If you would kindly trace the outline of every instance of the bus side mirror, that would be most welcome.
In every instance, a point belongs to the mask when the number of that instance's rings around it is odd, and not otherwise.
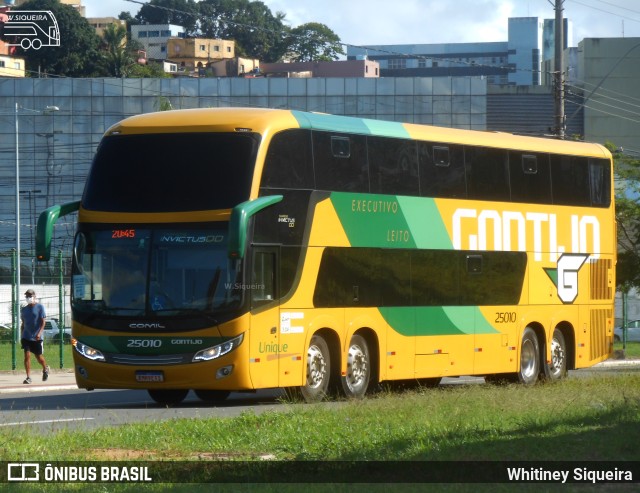
[[[59,205],[52,206],[41,213],[38,219],[36,234],[36,258],[40,261],[48,261],[50,258],[51,244],[53,233],[53,229],[55,224],[59,218],[79,210],[80,204],[80,200]]]
[[[254,200],[243,202],[232,209],[229,226],[229,234],[228,255],[230,259],[241,259],[245,253],[247,229],[249,219],[258,212],[267,207],[283,200],[283,195],[268,196],[260,197]]]

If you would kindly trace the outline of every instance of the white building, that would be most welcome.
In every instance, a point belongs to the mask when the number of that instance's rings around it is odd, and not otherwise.
[[[185,38],[185,31],[183,27],[176,25],[169,24],[153,25],[146,24],[144,25],[131,25],[131,35],[132,39],[140,43],[147,54],[147,59],[154,60],[163,60],[167,58],[167,44],[169,39],[173,37]]]

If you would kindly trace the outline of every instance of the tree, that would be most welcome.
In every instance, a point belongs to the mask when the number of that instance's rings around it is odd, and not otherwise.
[[[198,13],[198,6],[194,0],[152,0],[143,5],[135,17],[139,24],[172,24],[182,26],[188,35],[194,35],[197,29]]]
[[[37,50],[32,48],[27,49],[17,48],[17,54],[25,58],[27,69],[33,72],[73,77],[84,77],[96,75],[100,39],[91,25],[73,7],[61,4],[58,0],[30,0],[12,10],[17,11],[25,10],[30,11],[51,11],[56,18],[60,32],[60,46],[44,46]]]
[[[268,7],[261,1],[240,0],[202,0],[199,4],[199,22],[201,35],[208,38],[234,40],[236,44],[236,55],[259,59],[266,62],[278,61],[287,50],[286,37],[288,29],[284,24],[285,14],[280,12],[274,15]]]
[[[617,151],[611,143],[607,143],[607,147],[612,151],[615,161],[616,183],[616,216],[618,236],[618,259],[616,271],[617,286],[619,291],[626,292],[633,288],[640,290],[640,160],[625,156],[621,151]]]
[[[105,28],[103,36],[103,58],[107,75],[115,77],[125,77],[130,66],[136,63],[127,47],[127,30],[123,25],[117,24],[110,24]]]
[[[330,29],[326,25],[319,23],[307,23],[291,29],[289,40],[289,50],[292,54],[292,60],[297,62],[312,61],[328,61],[337,60],[339,56],[345,54],[339,37]]]

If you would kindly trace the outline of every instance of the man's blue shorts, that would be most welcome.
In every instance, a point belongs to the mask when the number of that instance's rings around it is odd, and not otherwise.
[[[43,340],[37,341],[32,341],[25,339],[21,339],[21,346],[24,351],[28,351],[32,353],[37,356],[43,354]]]

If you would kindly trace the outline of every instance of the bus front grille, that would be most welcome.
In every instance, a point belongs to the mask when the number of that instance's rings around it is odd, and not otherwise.
[[[107,359],[107,362],[116,364],[131,365],[147,365],[151,366],[166,365],[173,365],[189,363],[192,359],[192,355],[188,354],[182,355],[165,355],[151,356],[147,355],[143,356],[122,354],[114,355]]]

